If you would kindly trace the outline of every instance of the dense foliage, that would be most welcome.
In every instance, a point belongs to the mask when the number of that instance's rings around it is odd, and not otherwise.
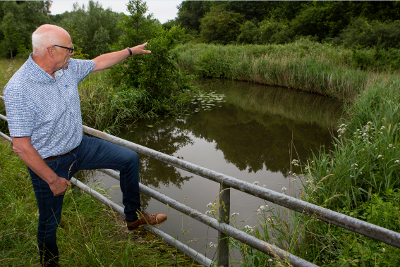
[[[0,57],[7,57],[12,58],[17,54],[21,54],[21,56],[26,56],[31,50],[31,34],[40,24],[50,23],[49,10],[51,5],[51,1],[1,1],[0,6]]]
[[[82,5],[81,7],[76,3],[73,5],[74,9],[72,12],[66,12],[60,16],[57,17],[58,21],[57,24],[67,30],[70,34],[74,44],[81,56],[89,58],[93,58],[101,54],[106,53],[111,51],[109,47],[112,44],[118,39],[122,32],[117,26],[123,15],[112,11],[109,9],[104,10],[99,2],[89,1],[88,6]]]
[[[152,51],[152,53],[138,56],[133,56],[128,59],[122,64],[118,64],[111,69],[111,78],[115,86],[119,87],[126,92],[134,92],[138,97],[134,98],[135,104],[144,112],[151,112],[155,114],[162,114],[179,113],[178,110],[185,101],[185,90],[192,88],[189,85],[190,78],[180,70],[176,62],[176,53],[171,51],[185,36],[184,32],[179,26],[175,26],[167,30],[162,27],[151,15],[145,16],[147,9],[147,4],[139,0],[131,0],[128,4],[128,11],[132,14],[129,16],[124,15],[123,22],[118,26],[123,33],[117,42],[111,47],[115,50],[120,50],[135,43],[140,44],[148,41],[147,49]]]
[[[270,43],[289,43],[301,37],[308,36],[317,41],[332,42],[336,44],[345,44],[355,46],[359,45],[368,47],[381,45],[385,48],[390,47],[399,47],[397,41],[400,37],[397,20],[400,14],[400,4],[395,1],[380,2],[342,1],[275,1],[217,1],[213,2],[205,1],[183,1],[178,8],[178,17],[173,21],[168,22],[168,26],[174,23],[181,25],[200,42],[209,42],[225,44],[238,42],[239,43],[265,44]],[[220,24],[224,24],[223,34],[216,34],[221,28]],[[369,40],[365,40],[368,34],[373,33]]]

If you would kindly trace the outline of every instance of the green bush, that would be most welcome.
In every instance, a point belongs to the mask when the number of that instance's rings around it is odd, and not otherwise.
[[[340,37],[344,46],[347,47],[354,47],[358,46],[367,47],[373,47],[375,46],[381,49],[396,48],[400,48],[400,21],[386,22],[387,23],[376,21],[368,21],[364,18],[358,18],[351,23],[346,29],[344,29]]]
[[[223,9],[218,6],[211,8],[211,11],[205,14],[205,15],[201,20],[201,29],[200,33],[203,40],[208,43],[216,43],[227,44],[232,43],[237,41],[237,37],[240,33],[240,28],[244,20],[244,16],[238,13],[227,11]]]
[[[219,56],[216,51],[212,50],[208,50],[210,51],[207,51],[196,60],[195,68],[197,74],[203,77],[211,77],[222,78],[226,77],[226,71],[229,67],[228,64],[224,58],[224,57]]]
[[[259,42],[260,31],[258,27],[251,21],[247,21],[247,22],[243,24],[240,28],[240,34],[237,38],[237,42],[240,43],[247,44],[251,44],[251,43],[255,44]]]
[[[279,22],[271,21],[267,20],[263,20],[263,21],[259,23],[260,31],[260,43],[265,44],[273,43],[276,44],[282,44],[290,42],[292,38],[292,34],[289,28],[286,24]]]

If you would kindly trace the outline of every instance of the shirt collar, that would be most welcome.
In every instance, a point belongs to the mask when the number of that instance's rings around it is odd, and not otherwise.
[[[32,58],[32,53],[31,53],[28,58],[27,63],[28,70],[29,70],[31,75],[33,75],[38,82],[49,83],[50,83],[54,82],[54,78],[42,69]],[[61,77],[64,73],[64,69],[61,69],[55,72],[55,78],[57,79]]]

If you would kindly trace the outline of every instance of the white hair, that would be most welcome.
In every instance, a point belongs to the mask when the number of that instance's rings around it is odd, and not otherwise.
[[[46,24],[48,25],[43,25],[38,28],[33,32],[32,37],[32,44],[33,54],[37,56],[44,56],[45,52],[48,47],[53,45],[58,44],[61,42],[61,36],[62,32],[64,32],[68,34],[65,30],[60,27],[54,25],[50,25]]]

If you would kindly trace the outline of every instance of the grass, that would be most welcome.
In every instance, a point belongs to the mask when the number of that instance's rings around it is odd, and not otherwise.
[[[60,265],[65,266],[199,266],[190,259],[177,251],[172,247],[143,230],[127,231],[123,225],[121,217],[107,207],[75,187],[67,190],[64,201],[62,218],[58,233],[58,242],[60,253]],[[0,209],[2,213],[0,220],[0,266],[40,266],[36,240],[38,212],[34,194],[25,164],[12,151],[8,142],[0,140]]]
[[[232,45],[194,44],[190,43],[179,46],[174,50],[179,54],[178,65],[192,73],[205,77],[226,78],[236,80],[243,80],[273,86],[282,86],[299,90],[316,93],[341,100],[352,100],[373,83],[390,79],[391,72],[382,73],[374,70],[362,71],[354,59],[354,52],[350,50],[317,43],[304,39],[284,45]]]

